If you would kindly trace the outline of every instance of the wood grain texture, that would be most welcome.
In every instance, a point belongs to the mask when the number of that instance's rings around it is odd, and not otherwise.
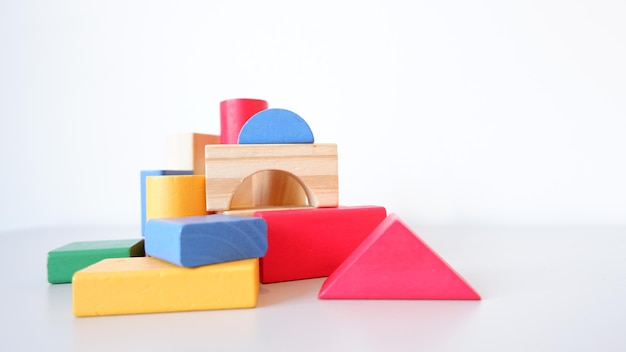
[[[315,207],[307,206],[275,206],[273,207],[260,207],[254,208],[238,209],[226,210],[217,212],[217,214],[229,215],[238,216],[253,216],[257,212],[277,211],[288,210],[295,210],[310,209]]]
[[[283,207],[308,206],[309,204],[307,193],[302,184],[291,174],[283,171],[275,170],[264,170],[256,173],[245,178],[237,189],[232,198],[230,206],[231,210],[238,209],[247,209],[271,207]]]
[[[178,134],[172,134],[167,137],[166,160],[166,165],[169,170],[193,170],[193,174],[198,175],[204,175],[205,170],[204,157],[204,147],[208,144],[220,144],[220,135],[214,135],[195,133],[182,133]]]
[[[336,207],[338,203],[338,161],[336,144],[251,144],[247,145],[205,145],[206,199],[207,211],[217,211],[230,210],[233,196],[246,177],[263,170],[280,170],[292,174],[302,185],[306,191],[310,205],[316,207]]]

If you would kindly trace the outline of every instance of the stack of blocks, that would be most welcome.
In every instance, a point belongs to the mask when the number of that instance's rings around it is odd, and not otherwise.
[[[221,134],[217,136],[197,133],[172,135],[167,139],[167,170],[141,170],[142,239],[75,243],[48,252],[48,279],[50,283],[72,283],[74,315],[91,316],[256,307],[260,284],[326,277],[318,294],[319,299],[481,299],[475,290],[422,240],[396,214],[388,214],[383,206],[340,206],[338,199],[338,161],[336,145],[315,143],[312,131],[304,119],[290,110],[269,108],[266,101],[255,99],[230,99],[220,103]]]

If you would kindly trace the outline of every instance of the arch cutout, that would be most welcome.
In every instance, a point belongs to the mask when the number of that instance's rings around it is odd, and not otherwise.
[[[306,187],[296,176],[289,172],[282,170],[270,169],[258,171],[244,178],[233,194],[230,203],[229,209],[234,210],[281,207],[313,207],[310,201],[311,197],[310,191]]]
[[[260,171],[267,170],[281,170],[295,176],[301,185],[305,185],[308,201],[313,207],[338,207],[338,183],[337,144],[217,144],[205,146],[205,170],[206,210],[210,212],[218,212],[229,211],[233,195],[245,178]]]

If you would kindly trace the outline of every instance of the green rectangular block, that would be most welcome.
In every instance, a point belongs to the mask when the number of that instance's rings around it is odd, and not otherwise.
[[[71,283],[74,273],[79,270],[83,269],[104,259],[111,258],[138,257],[145,256],[144,243],[144,239],[127,239],[125,240],[109,240],[95,241],[73,242],[48,252],[47,266],[48,276],[48,282],[52,284]]]

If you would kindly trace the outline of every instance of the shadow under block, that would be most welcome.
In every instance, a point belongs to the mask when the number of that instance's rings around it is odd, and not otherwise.
[[[177,175],[190,175],[194,174],[192,170],[143,170],[140,172],[141,186],[141,216],[142,236],[145,232],[146,214],[146,177],[151,176]]]
[[[318,298],[327,299],[411,299],[434,300],[480,300],[478,293],[456,272],[399,219],[395,214],[390,214],[365,240],[324,282],[318,294]]]
[[[171,170],[193,170],[193,174],[198,175],[204,175],[205,171],[204,156],[204,146],[210,144],[220,144],[220,136],[216,135],[194,133],[168,134],[167,141],[166,167]]]
[[[297,210],[284,210],[262,211],[257,212],[253,215],[266,220],[268,228],[268,250],[266,254],[260,261],[260,278],[262,283],[269,283],[329,276],[376,227],[386,216],[386,208],[378,206],[343,206],[335,208],[312,208]]]
[[[222,211],[231,209],[231,199],[246,177],[258,172],[268,170],[279,170],[287,172],[293,175],[299,180],[306,191],[310,205],[317,207],[336,207],[338,203],[338,167],[337,144],[232,144],[230,145],[206,145],[205,150],[206,204],[206,211]]]
[[[205,179],[204,175],[179,175],[175,176],[148,176],[146,179],[146,220],[158,218],[171,218],[189,216],[198,216],[207,214],[205,207]]]
[[[238,99],[229,99],[220,102],[220,140],[221,144],[237,144],[240,131],[242,127],[247,121],[252,116],[258,112],[268,108],[268,104],[266,100],[254,99],[240,98]]]
[[[107,258],[138,257],[145,256],[143,239],[130,239],[126,240],[113,240],[93,241],[73,242],[48,252],[47,265],[48,282],[52,284],[70,283],[75,272]]]
[[[273,108],[260,111],[248,119],[241,129],[238,140],[238,144],[277,144],[300,143],[314,143],[314,138],[313,133],[305,120],[294,112],[284,109]]]
[[[136,257],[138,258],[106,259],[79,271],[74,275],[72,287],[73,309],[75,317],[168,312],[243,308],[252,308],[256,306],[259,292],[258,259],[248,259],[193,268],[184,268],[150,257]]]
[[[230,261],[262,257],[266,252],[268,247],[266,222],[261,218],[215,214],[213,215],[184,217],[167,219],[153,219],[148,221],[146,226],[145,247],[147,254],[174,264],[185,267],[194,267]]]

